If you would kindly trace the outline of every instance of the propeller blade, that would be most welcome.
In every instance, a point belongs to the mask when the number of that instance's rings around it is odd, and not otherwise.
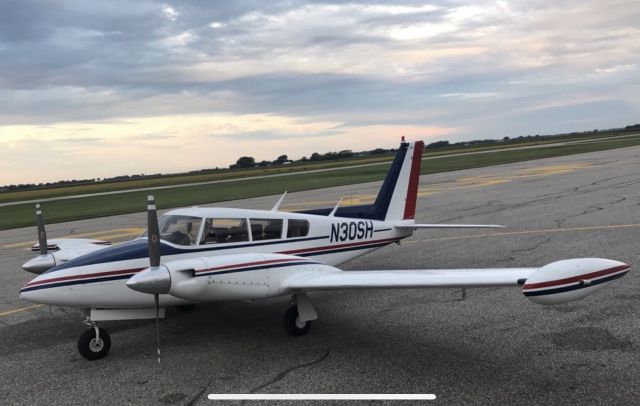
[[[47,255],[47,239],[44,221],[40,204],[36,204],[36,214],[37,224],[38,240],[40,252],[41,255]]]
[[[157,346],[157,350],[158,364],[161,365],[160,340],[159,319],[159,296],[158,294],[154,294],[155,303],[156,317],[156,324]]]
[[[154,268],[159,266],[161,258],[160,249],[160,235],[157,216],[155,200],[153,196],[149,194],[148,199],[148,246],[150,267]]]

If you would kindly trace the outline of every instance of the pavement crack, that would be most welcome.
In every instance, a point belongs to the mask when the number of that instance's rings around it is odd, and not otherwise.
[[[544,244],[548,243],[551,239],[552,238],[548,236],[544,236],[544,238],[542,239],[537,243],[530,247],[526,248],[511,250],[510,254],[512,255],[516,253],[532,251],[534,251]]]
[[[185,404],[185,406],[193,406],[202,396],[211,383],[211,381],[209,381],[203,388],[192,397],[190,401]]]
[[[314,360],[309,362],[296,365],[292,367],[286,369],[277,374],[273,379],[250,390],[249,393],[255,393],[266,387],[271,385],[283,379],[290,373],[298,369],[304,368],[315,365],[322,362],[327,359],[330,353],[330,349],[328,347],[324,354],[320,357]]]
[[[597,212],[603,210],[608,206],[612,206],[627,200],[627,196],[618,196],[615,200],[596,204],[588,205],[586,209],[585,209],[580,213],[558,218],[554,220],[558,228],[562,228],[562,226],[566,221],[568,219],[577,217]]]

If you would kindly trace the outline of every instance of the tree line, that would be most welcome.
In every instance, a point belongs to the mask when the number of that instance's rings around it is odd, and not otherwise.
[[[206,174],[220,172],[230,169],[259,168],[297,163],[313,162],[344,159],[362,156],[391,153],[395,152],[395,149],[376,148],[372,150],[356,152],[349,150],[322,153],[314,152],[309,157],[305,156],[297,160],[291,160],[284,154],[271,161],[264,160],[257,162],[253,157],[243,156],[237,159],[235,163],[226,168],[215,168],[196,170],[185,173],[188,174]],[[63,180],[55,182],[19,184],[0,186],[0,193],[37,189],[42,189],[66,186],[71,186],[101,183],[112,183],[133,180],[158,178],[163,177],[185,175],[185,174],[158,174],[143,174],[123,175],[107,178],[96,178],[76,180]],[[530,135],[514,137],[513,138],[506,136],[501,139],[484,139],[451,143],[446,140],[435,141],[426,145],[426,149],[497,143],[504,142],[515,142],[530,139],[543,139],[562,136],[581,135],[602,132],[620,132],[640,130],[640,123],[620,128],[601,130],[596,129],[589,131],[568,133],[552,135]]]

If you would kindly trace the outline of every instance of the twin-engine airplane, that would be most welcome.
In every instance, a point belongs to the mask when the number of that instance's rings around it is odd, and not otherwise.
[[[284,315],[284,327],[289,334],[297,336],[307,333],[317,314],[307,294],[311,291],[347,289],[396,288],[457,288],[519,286],[526,297],[539,304],[553,305],[581,299],[627,273],[630,265],[613,260],[590,258],[562,260],[537,268],[341,271],[336,266],[366,253],[411,236],[414,230],[422,228],[493,228],[497,225],[415,224],[414,217],[423,146],[421,142],[402,143],[374,203],[369,205],[330,208],[297,212],[278,212],[283,196],[270,211],[221,208],[186,208],[169,211],[157,221],[155,202],[150,195],[148,205],[148,231],[137,239],[116,246],[105,246],[106,242],[95,240],[47,240],[39,207],[37,208],[39,244],[33,247],[42,254],[24,264],[24,268],[35,273],[44,272],[20,289],[20,298],[36,303],[88,309],[87,323],[91,326],[79,337],[78,348],[81,355],[90,360],[102,358],[108,353],[111,343],[108,333],[95,324],[100,321],[153,318],[163,317],[166,306],[187,306],[202,302],[236,300],[255,300],[287,295],[293,298]]]

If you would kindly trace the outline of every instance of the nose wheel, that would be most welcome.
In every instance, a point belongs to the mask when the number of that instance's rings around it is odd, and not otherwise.
[[[109,352],[111,345],[110,337],[106,330],[93,325],[92,327],[84,331],[78,339],[78,351],[86,360],[96,360],[105,357]]]

